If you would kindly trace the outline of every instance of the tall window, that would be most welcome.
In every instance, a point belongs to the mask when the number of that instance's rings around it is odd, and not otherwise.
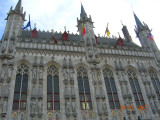
[[[151,70],[149,72],[152,82],[154,88],[156,92],[157,96],[160,102],[160,82],[157,75],[155,71]]]
[[[49,110],[53,110],[53,106],[54,108],[54,110],[60,110],[60,105],[59,90],[59,83],[58,68],[56,66],[52,65],[47,69],[47,109]]]
[[[89,80],[88,79],[87,70],[82,67],[79,67],[77,71],[78,86],[79,90],[80,104],[81,110],[88,110],[92,109],[91,97],[90,92]]]
[[[132,70],[130,69],[127,71],[130,84],[134,97],[137,107],[139,105],[145,105],[141,90],[139,85],[138,80],[136,76],[136,73]]]
[[[111,70],[107,68],[106,67],[103,71],[105,84],[108,96],[110,107],[112,109],[120,109],[120,105],[117,91],[114,79],[113,74]]]
[[[28,66],[24,65],[26,64],[22,64],[18,67],[17,72],[15,86],[14,92],[13,107],[12,109],[15,110],[26,110],[27,95],[28,81],[28,76],[29,70]]]

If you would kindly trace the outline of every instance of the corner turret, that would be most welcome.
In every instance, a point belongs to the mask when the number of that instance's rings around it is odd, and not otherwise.
[[[123,27],[122,30],[124,36],[127,41],[132,42],[132,39],[130,35],[126,26],[122,24]]]
[[[136,34],[139,39],[142,46],[143,47],[147,49],[150,49],[152,52],[153,56],[154,56],[156,61],[159,62],[159,66],[160,64],[160,52],[155,42],[151,33],[151,31],[148,26],[148,25],[143,22],[143,25],[142,23],[139,19],[135,13],[134,14],[133,12],[136,23],[135,30]]]
[[[0,50],[0,58],[4,59],[7,58],[7,59],[9,58],[13,58],[14,56],[15,47],[17,39],[17,38],[21,36],[22,29],[21,29],[23,24],[25,20],[25,12],[23,13],[22,1],[20,0],[19,0],[14,10],[13,10],[11,6],[9,13],[7,14],[7,18],[4,20],[7,20],[6,26],[4,32],[4,33],[1,40],[2,42],[2,44]]]

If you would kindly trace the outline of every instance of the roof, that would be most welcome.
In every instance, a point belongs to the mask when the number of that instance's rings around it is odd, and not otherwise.
[[[64,33],[58,32],[60,33],[56,32],[54,33],[42,31],[37,31],[38,33],[37,42],[44,42],[48,43],[53,39],[51,39],[53,35],[56,38],[59,43],[62,43],[62,34]],[[106,45],[108,46],[117,44],[116,43],[118,38],[112,38],[102,37],[98,36],[97,38],[98,40],[98,44],[101,46]],[[76,34],[72,34],[68,33],[69,40],[68,40],[70,44],[74,44],[72,43],[74,42],[78,44],[81,42],[83,42],[83,41],[80,36],[81,35]],[[26,41],[25,40],[30,38],[32,43],[34,40],[34,39],[31,39],[31,37],[31,32],[27,30],[23,30],[22,33],[22,41]],[[124,45],[127,46],[140,47],[134,43],[127,40],[122,39],[124,40]]]

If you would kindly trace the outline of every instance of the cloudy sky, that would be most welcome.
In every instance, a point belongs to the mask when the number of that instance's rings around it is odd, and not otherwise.
[[[133,41],[139,45],[140,45],[139,41],[136,37],[135,31],[134,33],[135,22],[132,9],[133,9],[141,21],[147,23],[150,28],[158,47],[160,48],[160,15],[159,13],[160,9],[159,4],[160,6],[160,0],[105,0],[81,0],[82,2],[87,15],[91,15],[95,27],[94,30],[96,35],[100,34],[100,36],[104,36],[104,34],[106,27],[107,23],[109,23],[109,29],[111,33],[111,37],[113,35],[118,37],[118,32],[120,33],[123,38],[123,35],[121,31],[122,27],[121,20],[128,28],[129,32],[132,37]],[[26,19],[27,21],[23,24],[26,25],[28,20],[28,16],[30,13],[31,19],[32,28],[34,27],[34,23],[36,23],[37,29],[43,30],[47,31],[47,30],[51,31],[51,29],[54,29],[54,31],[64,31],[64,26],[72,33],[77,33],[77,27],[76,29],[77,21],[77,16],[79,19],[80,13],[80,9],[81,7],[80,0],[22,0],[22,4],[24,8],[24,11],[26,11]],[[4,19],[5,19],[9,10],[12,5],[14,9],[15,7],[18,1],[19,0],[0,0],[0,39],[2,37],[6,22]]]

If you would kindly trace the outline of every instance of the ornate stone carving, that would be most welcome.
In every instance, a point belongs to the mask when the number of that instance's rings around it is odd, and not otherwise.
[[[32,115],[35,114],[36,107],[35,100],[36,99],[32,99],[31,104],[31,113]]]
[[[102,76],[101,72],[98,68],[97,72],[98,76],[98,81],[99,85],[102,85],[102,78],[101,80]]]
[[[9,50],[8,48],[9,53],[13,52],[14,50],[14,43],[12,41],[9,45]]]
[[[102,114],[102,109],[100,101],[100,99],[97,99],[97,110],[99,115],[101,116]]]
[[[70,115],[70,104],[69,100],[66,100],[65,105],[65,109],[67,117],[68,116]]]
[[[8,71],[8,75],[7,82],[10,82],[12,75],[13,68],[10,66],[9,65]]]
[[[9,92],[9,86],[7,85],[3,85],[5,86],[5,90],[4,97],[8,98]]]
[[[68,73],[66,68],[65,67],[62,71],[64,78],[64,84],[66,84],[67,86],[68,82]]]
[[[0,80],[2,83],[5,79],[6,75],[6,67],[5,64],[2,68],[1,76],[1,80]]]
[[[76,101],[72,101],[72,112],[75,117],[77,113],[77,106]]]
[[[38,104],[38,116],[41,117],[42,115],[43,104],[41,99],[39,99]]]
[[[9,41],[5,40],[4,40],[2,44],[2,50],[1,48],[2,53],[4,53],[7,47],[7,42]]]
[[[41,66],[39,70],[39,83],[42,84],[43,78],[43,67]]]
[[[7,100],[4,100],[3,103],[3,113],[7,113],[7,110],[8,104]]]
[[[37,71],[36,67],[33,67],[32,75],[33,79],[32,78],[33,82],[34,83],[35,83],[37,78]]]
[[[104,115],[108,115],[107,105],[105,100],[103,100],[102,103],[102,107]]]
[[[88,53],[89,57],[92,57],[93,54],[91,48],[88,48]]]
[[[95,71],[93,70],[91,70],[92,77],[92,81],[95,86],[97,82],[96,83],[96,78]]]

